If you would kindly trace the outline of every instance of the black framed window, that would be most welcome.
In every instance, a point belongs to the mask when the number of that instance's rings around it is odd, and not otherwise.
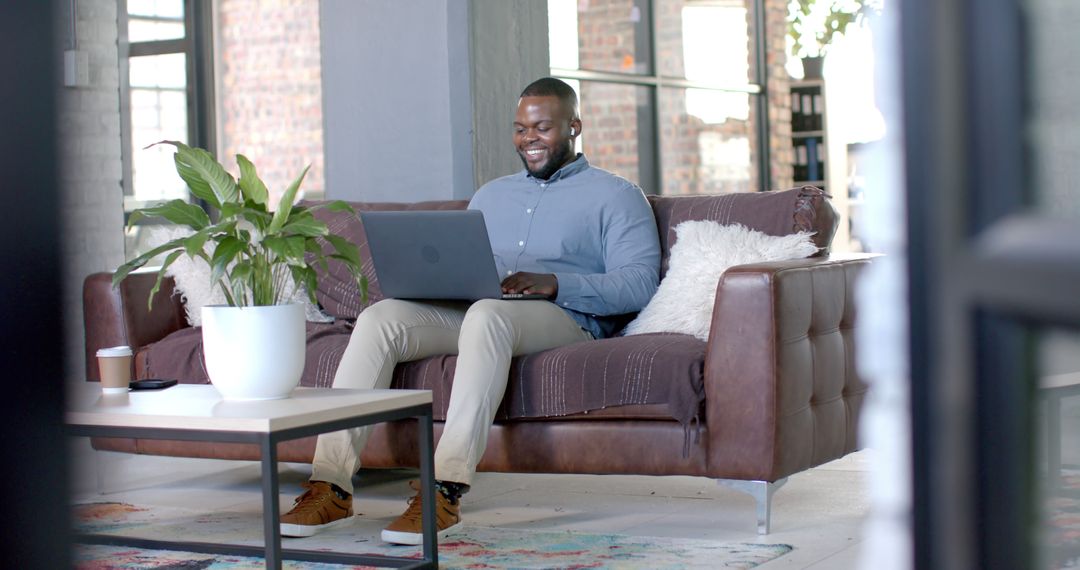
[[[212,59],[210,0],[118,0],[122,159],[125,213],[164,200],[190,198],[187,188],[176,175],[170,147],[144,148],[161,140],[174,140],[214,150]]]
[[[763,0],[589,0],[548,0],[551,74],[570,82],[579,93],[584,126],[579,144],[592,163],[636,182],[649,194],[695,194],[763,190],[769,188],[768,114],[766,107],[763,47]]]

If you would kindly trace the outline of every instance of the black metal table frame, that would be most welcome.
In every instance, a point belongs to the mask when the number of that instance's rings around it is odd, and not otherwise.
[[[168,541],[102,534],[82,534],[75,536],[77,543],[131,546],[142,548],[251,556],[265,556],[266,568],[280,569],[283,559],[314,562],[322,562],[416,569],[438,568],[434,505],[433,424],[432,405],[428,403],[398,409],[271,432],[231,431],[67,424],[70,435],[96,437],[135,437],[170,440],[254,443],[260,445],[261,457],[264,531],[265,548],[234,544]],[[281,548],[280,517],[277,444],[283,441],[405,418],[417,418],[419,431],[422,510],[423,555],[421,559]]]

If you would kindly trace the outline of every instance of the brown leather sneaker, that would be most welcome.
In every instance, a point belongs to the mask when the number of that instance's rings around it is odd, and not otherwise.
[[[422,526],[422,503],[419,482],[410,480],[410,486],[416,491],[416,495],[409,500],[409,506],[403,514],[382,531],[381,536],[383,541],[395,544],[412,545],[419,545],[423,543]],[[452,504],[440,491],[435,491],[436,503],[435,513],[437,536],[441,539],[452,529],[460,524],[460,503]]]
[[[302,484],[307,490],[295,499],[293,509],[280,517],[280,531],[283,536],[292,537],[306,537],[331,528],[353,522],[352,496],[341,499],[334,491],[329,483],[318,481],[310,481]]]

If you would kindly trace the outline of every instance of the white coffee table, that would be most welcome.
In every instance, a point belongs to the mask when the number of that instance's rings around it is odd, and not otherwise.
[[[281,568],[282,559],[407,568],[438,568],[434,510],[434,483],[431,391],[422,390],[360,390],[297,388],[289,399],[250,402],[224,401],[211,385],[179,385],[162,390],[135,391],[124,394],[103,394],[97,383],[86,383],[69,393],[68,411],[64,419],[70,434],[79,436],[126,437],[177,440],[256,443],[261,450],[265,550],[253,546],[192,542],[152,540],[108,535],[80,535],[78,542],[265,557],[267,568]],[[423,559],[388,557],[281,548],[279,492],[277,465],[277,444],[282,441],[404,418],[418,418],[423,512]]]

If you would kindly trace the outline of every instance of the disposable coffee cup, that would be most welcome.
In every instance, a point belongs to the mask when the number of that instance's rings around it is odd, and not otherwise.
[[[96,354],[98,362],[103,393],[127,393],[131,379],[132,349],[128,346],[118,346],[114,347],[99,349]]]

